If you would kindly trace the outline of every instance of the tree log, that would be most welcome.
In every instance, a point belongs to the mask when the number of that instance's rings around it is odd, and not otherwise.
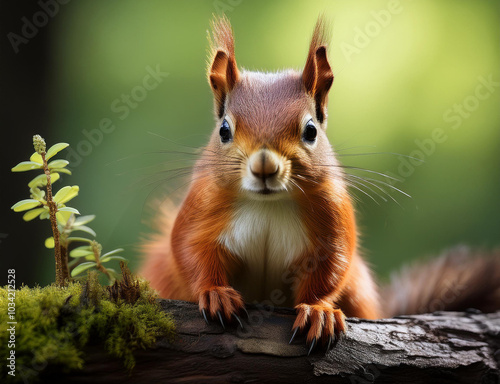
[[[249,318],[243,319],[244,329],[228,323],[224,330],[219,322],[214,321],[207,325],[199,313],[197,305],[180,301],[160,300],[165,311],[172,314],[175,320],[177,336],[173,342],[163,339],[158,341],[155,348],[136,352],[136,366],[130,374],[125,371],[121,361],[111,358],[97,345],[86,350],[86,364],[83,370],[63,375],[59,372],[48,372],[41,378],[54,383],[125,383],[363,383],[500,383],[500,312],[484,314],[474,310],[467,312],[440,312],[372,321],[353,318],[348,319],[348,332],[336,342],[332,349],[326,353],[319,345],[309,357],[304,334],[288,344],[295,315],[293,309],[248,305]]]

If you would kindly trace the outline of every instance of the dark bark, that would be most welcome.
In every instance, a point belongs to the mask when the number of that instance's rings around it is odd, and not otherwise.
[[[129,377],[118,359],[111,359],[99,348],[93,347],[87,351],[86,365],[83,371],[64,375],[49,373],[45,378],[52,382],[133,383],[247,383],[380,383],[500,383],[500,312],[485,314],[474,312],[444,312],[371,321],[355,319],[348,319],[349,330],[327,354],[319,348],[308,357],[304,336],[299,337],[289,346],[294,313],[293,309],[248,306],[249,317],[244,323],[244,331],[233,325],[226,325],[226,330],[217,322],[206,325],[195,304],[177,301],[162,300],[161,304],[166,311],[173,314],[177,328],[176,341],[159,340],[155,349],[137,352],[137,365]]]

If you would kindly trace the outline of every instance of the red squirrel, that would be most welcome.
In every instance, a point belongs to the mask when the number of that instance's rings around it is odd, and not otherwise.
[[[326,27],[321,17],[316,24],[303,70],[272,73],[240,71],[236,63],[232,30],[226,17],[213,21],[208,79],[214,96],[215,128],[208,143],[196,164],[187,196],[178,209],[171,209],[160,214],[159,232],[143,246],[146,259],[141,273],[163,297],[197,302],[202,316],[222,322],[238,321],[246,302],[263,301],[280,293],[285,299],[284,305],[294,305],[298,314],[292,328],[292,340],[298,332],[307,332],[307,341],[311,349],[320,342],[329,345],[335,337],[346,331],[345,316],[374,319],[392,315],[407,309],[426,311],[426,303],[415,309],[402,298],[382,306],[371,271],[359,253],[354,209],[341,168],[327,137],[327,100],[334,77],[327,55]],[[462,283],[467,284],[475,278],[461,265],[455,265],[451,256],[447,256],[448,263],[461,273]],[[473,269],[490,268],[500,279],[498,257],[489,259],[491,265]],[[397,296],[398,285],[385,291],[384,298]],[[496,283],[492,286],[498,304],[500,292]],[[426,285],[424,280],[413,287],[420,290]],[[403,288],[412,283],[401,277]],[[422,300],[429,302],[437,295],[431,295]],[[433,270],[445,274],[437,265]],[[439,286],[439,275],[433,286]]]

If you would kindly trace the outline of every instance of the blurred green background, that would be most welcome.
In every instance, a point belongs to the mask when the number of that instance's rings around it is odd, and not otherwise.
[[[134,268],[140,265],[136,250],[141,238],[150,231],[147,224],[152,213],[151,202],[170,194],[181,197],[188,178],[166,170],[192,165],[193,156],[180,153],[204,145],[213,127],[212,96],[206,80],[207,31],[212,15],[224,11],[232,23],[236,40],[236,56],[239,66],[251,70],[274,71],[290,67],[302,69],[317,14],[324,13],[333,25],[329,56],[336,77],[330,94],[328,133],[344,164],[388,174],[402,180],[394,185],[412,196],[408,198],[394,190],[387,202],[365,187],[376,201],[354,189],[363,249],[376,272],[383,278],[406,262],[460,244],[491,248],[499,245],[500,223],[500,112],[500,5],[498,1],[321,1],[288,1],[212,0],[208,1],[85,1],[61,5],[58,14],[50,20],[45,84],[48,101],[47,132],[50,140],[70,143],[73,175],[58,185],[80,185],[80,194],[72,204],[84,214],[97,213],[93,226],[106,250],[124,246]],[[53,256],[41,243],[32,243],[32,263],[18,268],[36,268],[36,277],[27,277],[27,283],[53,281]],[[9,230],[34,231],[49,236],[49,223],[23,223],[19,214],[9,220]],[[167,73],[153,90],[140,90],[149,67]],[[26,151],[10,156],[11,167],[28,156],[31,150],[29,140],[21,144]],[[110,118],[115,128],[110,134],[99,131],[102,119]],[[385,179],[362,170],[356,174]],[[36,127],[23,127],[30,134],[38,133]],[[25,180],[17,175],[11,182],[22,184]],[[3,200],[2,205],[8,208],[13,202]],[[2,252],[10,245],[2,242]],[[131,96],[129,105],[123,95]]]

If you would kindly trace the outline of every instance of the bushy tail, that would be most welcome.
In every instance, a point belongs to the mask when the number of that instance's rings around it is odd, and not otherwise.
[[[381,296],[384,303],[384,317],[391,317],[399,315],[425,313],[437,311],[463,311],[470,308],[474,308],[486,312],[492,312],[500,310],[500,250],[489,252],[472,251],[466,247],[457,247],[430,261],[405,268],[392,276],[390,284],[383,288]]]
[[[191,294],[188,287],[183,282],[178,268],[171,251],[170,239],[173,226],[178,209],[171,201],[167,200],[156,205],[160,208],[153,226],[157,233],[149,235],[148,238],[143,240],[141,247],[141,252],[143,259],[142,264],[139,271],[139,275],[149,281],[151,287],[157,291],[162,298],[182,300],[192,300]]]

